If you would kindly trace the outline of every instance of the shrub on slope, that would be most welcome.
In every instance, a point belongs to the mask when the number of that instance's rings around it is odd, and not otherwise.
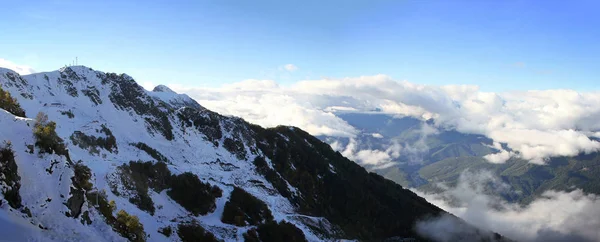
[[[279,223],[273,222],[268,223],[260,225],[256,228],[251,229],[243,235],[245,241],[250,242],[276,242],[280,241],[293,242],[302,242],[307,241],[303,232],[292,224],[284,221]]]
[[[68,156],[65,146],[62,139],[57,135],[56,130],[56,123],[52,121],[48,121],[48,116],[41,112],[36,116],[36,120],[34,128],[34,134],[36,141],[35,145],[40,149],[39,153],[46,153],[50,154],[55,153],[59,155],[63,155]]]
[[[173,176],[171,182],[171,189],[167,193],[170,197],[196,216],[200,215],[204,215],[215,210],[216,206],[215,199],[222,196],[222,190],[215,186],[211,186],[209,183],[205,183],[199,180],[199,179],[196,175],[188,172],[175,176]]]
[[[22,207],[21,201],[21,197],[19,193],[20,187],[20,177],[17,170],[18,168],[15,159],[11,144],[7,142],[5,142],[4,146],[0,148],[0,185],[5,185],[5,188],[2,189],[2,193],[5,199],[11,207],[17,209]]]
[[[12,97],[9,92],[4,91],[0,86],[0,109],[3,109],[16,116],[25,117],[26,117],[25,111],[20,107],[20,105],[15,98]]]
[[[202,227],[195,221],[191,223],[179,223],[177,233],[183,242],[218,242],[215,236],[211,233],[207,231]]]
[[[148,193],[149,187],[158,193],[169,188],[167,195],[176,202],[195,215],[204,215],[212,211],[216,208],[215,199],[222,196],[222,190],[216,186],[203,182],[194,174],[188,172],[178,175],[172,175],[168,169],[166,164],[162,162],[150,162],[132,161],[128,164],[124,164],[118,168],[118,177],[126,189],[134,192],[133,196],[130,198],[130,202],[134,204],[139,208],[152,214],[155,212],[154,204]],[[111,184],[114,193],[118,195],[118,191],[116,191],[116,184]]]
[[[271,212],[265,203],[238,187],[234,187],[230,199],[226,202],[221,220],[223,223],[232,224],[237,226],[256,225],[266,222],[272,221],[273,219]]]

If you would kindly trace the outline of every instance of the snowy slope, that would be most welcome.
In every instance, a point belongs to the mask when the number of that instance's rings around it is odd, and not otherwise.
[[[32,217],[10,208],[7,203],[2,203],[2,221],[22,231],[31,231],[22,235],[30,234],[37,240],[77,241],[86,240],[86,238],[105,238],[112,241],[124,241],[104,223],[94,223],[94,226],[82,227],[80,222],[66,217],[67,207],[63,205],[67,200],[71,183],[69,178],[73,176],[73,172],[67,163],[65,157],[56,155],[40,155],[28,153],[27,145],[35,143],[32,132],[33,120],[17,117],[3,110],[0,110],[0,122],[4,127],[11,126],[0,130],[0,136],[5,141],[11,141],[19,169],[21,187],[20,192],[24,206],[31,211]],[[92,216],[93,220],[103,221],[98,216]],[[11,232],[12,236],[17,235]],[[41,230],[38,228],[47,228]]]
[[[225,195],[217,200],[217,209],[208,215],[195,217],[206,229],[225,240],[240,240],[247,228],[238,228],[220,221],[221,212],[233,185],[240,187],[267,203],[276,220],[288,220],[304,231],[308,240],[321,240],[301,223],[295,220],[294,206],[287,199],[276,193],[270,183],[254,171],[254,165],[250,162],[258,153],[246,139],[245,156],[236,155],[216,143],[222,144],[226,138],[239,140],[243,130],[236,126],[237,118],[220,119],[223,135],[218,140],[209,141],[204,134],[196,129],[182,126],[175,115],[186,106],[200,110],[205,110],[186,95],[177,94],[165,87],[159,87],[153,92],[144,91],[127,75],[109,75],[81,66],[74,66],[51,72],[34,74],[21,77],[11,70],[0,69],[0,86],[14,96],[24,109],[28,117],[34,117],[39,112],[45,113],[58,124],[57,132],[66,142],[72,161],[81,161],[92,170],[94,187],[106,191],[110,200],[114,200],[119,208],[139,217],[151,242],[177,240],[177,234],[167,238],[156,230],[167,225],[177,226],[177,222],[193,216],[167,196],[165,190],[160,194],[151,194],[156,206],[161,208],[153,216],[131,204],[126,197],[115,196],[107,184],[118,165],[137,160],[150,161],[155,159],[129,143],[142,142],[159,151],[170,160],[169,169],[176,174],[190,170],[203,180],[220,187]],[[67,209],[65,205],[70,184],[64,177],[73,177],[73,171],[69,169],[64,157],[53,155],[40,156],[26,152],[26,145],[34,143],[31,128],[33,120],[16,117],[2,110],[0,124],[4,127],[0,131],[0,139],[13,142],[22,183],[21,193],[25,206],[30,207],[33,214],[32,223],[40,223],[49,229],[41,232],[49,239],[80,241],[84,238],[95,238],[116,241],[118,236],[105,223],[94,223],[90,226],[83,226],[78,220],[64,216]],[[146,113],[138,112],[132,108],[116,106],[110,96],[116,91],[125,92],[114,80],[125,82],[142,93],[136,98],[152,105],[162,103],[161,111],[169,113],[167,123],[171,125],[172,139],[168,140],[157,127],[165,124],[151,126],[147,120],[159,120]],[[76,146],[69,138],[76,130],[96,138],[104,135],[98,132],[102,125],[109,128],[117,141],[118,152],[100,149],[97,154]],[[45,173],[49,160],[59,160],[52,174]],[[212,164],[217,160],[226,165],[216,166]],[[96,212],[93,221],[102,221]],[[264,186],[257,186],[255,181],[261,181]],[[72,119],[66,112],[72,113]]]

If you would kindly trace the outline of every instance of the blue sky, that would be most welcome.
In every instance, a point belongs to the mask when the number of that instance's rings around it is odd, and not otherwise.
[[[600,90],[600,84],[600,17],[595,10],[600,8],[598,1],[520,1],[434,1],[276,1],[75,1],[65,0],[23,1],[9,0],[3,2],[0,20],[0,58],[31,66],[37,71],[55,70],[79,57],[79,63],[100,70],[130,74],[140,82],[175,83],[193,86],[217,86],[246,79],[272,79],[285,84],[304,79],[351,77],[364,75],[385,74],[396,79],[425,84],[476,84],[486,91],[568,88],[579,90]],[[287,64],[294,64],[298,69],[292,72],[281,67]]]

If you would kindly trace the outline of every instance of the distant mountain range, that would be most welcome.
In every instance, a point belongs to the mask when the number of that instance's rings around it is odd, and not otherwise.
[[[547,165],[537,165],[515,157],[501,164],[490,163],[483,156],[498,152],[491,139],[481,135],[465,134],[452,130],[447,130],[433,126],[433,120],[424,121],[409,117],[396,117],[378,112],[363,113],[341,112],[335,114],[360,131],[356,138],[345,138],[322,136],[320,138],[335,147],[347,156],[361,158],[357,153],[366,150],[384,152],[397,145],[398,157],[388,156],[383,163],[375,164],[370,160],[361,161],[357,159],[358,163],[369,170],[377,173],[405,187],[411,187],[428,192],[438,192],[437,184],[442,183],[451,186],[456,185],[461,173],[468,170],[472,172],[486,170],[490,171],[511,187],[511,191],[500,195],[508,201],[526,204],[547,190],[570,191],[578,187],[587,193],[600,194],[600,153],[584,154],[573,157],[554,157],[547,160]],[[503,150],[510,150],[505,144],[501,144]]]

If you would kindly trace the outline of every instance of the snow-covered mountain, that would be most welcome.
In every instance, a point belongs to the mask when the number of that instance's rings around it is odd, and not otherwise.
[[[0,184],[2,188],[0,211],[0,236],[3,240],[76,241],[242,241],[316,241],[345,239],[374,240],[408,238],[423,239],[428,236],[415,232],[414,225],[422,219],[446,214],[445,212],[398,185],[366,170],[333,150],[326,144],[297,128],[281,126],[267,130],[238,118],[222,116],[205,108],[186,95],[176,93],[165,86],[158,86],[152,91],[146,91],[128,75],[99,72],[83,66],[70,66],[57,71],[21,76],[13,71],[0,68],[0,87],[17,100],[26,117],[0,106],[0,166]],[[454,236],[489,236],[473,228],[470,233]],[[42,135],[49,137],[45,142],[40,141]]]

